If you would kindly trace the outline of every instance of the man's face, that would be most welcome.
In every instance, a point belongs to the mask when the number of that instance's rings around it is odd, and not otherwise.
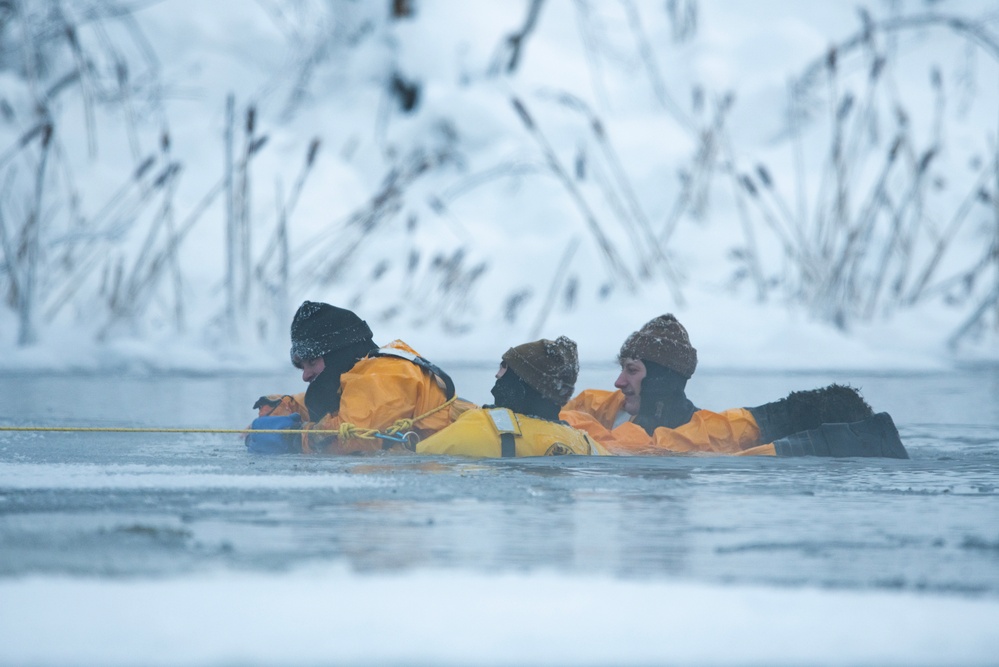
[[[641,360],[633,359],[622,359],[622,371],[613,385],[625,395],[625,402],[623,408],[629,415],[637,415],[640,405],[641,384],[647,372],[644,364]]]
[[[302,378],[305,383],[310,383],[318,377],[325,369],[325,360],[321,357],[304,360],[297,358],[293,362],[296,368],[302,369]]]

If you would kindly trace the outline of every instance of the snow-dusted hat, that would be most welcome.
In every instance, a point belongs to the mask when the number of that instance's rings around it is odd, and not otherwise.
[[[576,342],[564,336],[560,336],[555,341],[543,339],[510,348],[502,357],[507,366],[515,372],[523,381],[536,390],[544,397],[560,407],[572,396],[579,369]]]
[[[697,364],[697,351],[690,343],[687,331],[672,314],[666,314],[655,318],[647,323],[639,330],[631,334],[624,343],[620,351],[619,360],[632,359],[651,361],[670,369],[688,379],[693,375]]]
[[[351,311],[320,302],[304,301],[296,312],[291,325],[291,357],[293,361],[315,359],[362,341],[371,340],[373,335],[366,322]]]

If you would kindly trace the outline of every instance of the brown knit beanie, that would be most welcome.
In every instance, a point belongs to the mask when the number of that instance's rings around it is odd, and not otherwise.
[[[697,363],[696,350],[690,343],[687,331],[672,314],[666,314],[655,318],[647,323],[639,330],[631,334],[624,343],[619,354],[619,360],[632,359],[652,361],[672,370],[689,379],[694,373]]]
[[[510,348],[502,357],[503,361],[525,382],[540,393],[543,397],[562,407],[572,395],[579,368],[576,342],[564,336],[560,336],[556,341],[543,339]]]

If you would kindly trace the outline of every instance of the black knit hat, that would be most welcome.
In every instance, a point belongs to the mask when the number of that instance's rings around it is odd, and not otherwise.
[[[371,341],[373,334],[366,323],[351,311],[320,302],[305,301],[298,309],[291,324],[291,357],[293,361],[315,359],[359,342]]]
[[[511,348],[501,358],[523,381],[536,390],[545,398],[560,407],[564,405],[572,395],[579,369],[576,343],[563,335],[554,341],[543,339]]]
[[[687,331],[672,314],[665,314],[653,319],[644,325],[640,330],[633,333],[626,339],[620,351],[619,360],[634,359],[651,361],[673,370],[688,380],[693,374],[697,364],[697,351],[690,343]]]

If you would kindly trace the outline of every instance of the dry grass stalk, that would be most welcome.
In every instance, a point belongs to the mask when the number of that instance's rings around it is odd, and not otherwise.
[[[518,98],[514,97],[511,101],[525,127],[538,143],[553,173],[557,176],[580,211],[591,233],[596,241],[602,257],[607,266],[609,280],[623,284],[625,288],[634,293],[637,287],[634,279],[619,255],[614,243],[606,233],[587,202],[559,160],[554,150],[524,105]]]

